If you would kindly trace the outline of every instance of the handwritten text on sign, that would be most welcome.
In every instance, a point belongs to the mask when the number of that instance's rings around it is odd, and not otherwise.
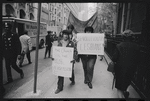
[[[100,55],[104,55],[104,45],[103,47],[104,41],[104,34],[102,33],[78,33],[77,35],[77,39],[78,41],[77,46],[78,54],[87,54]]]
[[[54,59],[52,63],[52,70],[54,75],[66,77],[71,77],[72,73],[72,63],[69,62],[73,60],[73,50],[74,52],[73,48],[65,47],[52,46],[54,47],[52,49],[53,53],[53,57]]]

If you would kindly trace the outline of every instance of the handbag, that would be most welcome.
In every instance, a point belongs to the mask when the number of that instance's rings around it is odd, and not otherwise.
[[[108,65],[107,71],[114,73],[114,69],[115,63],[114,62],[110,62]]]
[[[114,67],[115,69],[115,63],[114,62],[110,62],[108,65],[107,71],[111,72],[114,76],[112,84],[112,90],[114,87],[115,82],[116,78],[115,73]]]

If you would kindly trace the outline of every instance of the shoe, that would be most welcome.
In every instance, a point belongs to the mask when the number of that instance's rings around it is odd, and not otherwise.
[[[102,61],[104,59],[102,58],[99,60]]]
[[[88,85],[91,90],[93,88],[91,83],[89,81]]]
[[[3,85],[6,85],[13,82],[13,79],[9,80]]]
[[[71,82],[72,80],[72,78],[68,78],[70,79]]]
[[[84,81],[85,84],[89,83],[85,81]]]
[[[70,86],[71,85],[75,85],[75,82],[71,82]]]
[[[24,78],[24,74],[22,69],[21,71],[20,76],[22,78]]]
[[[64,89],[57,89],[55,92],[55,94],[57,94],[63,90]]]
[[[19,67],[24,67],[21,65],[19,65]]]
[[[50,56],[47,58],[52,58]]]
[[[32,62],[29,62],[29,64],[32,64]]]
[[[43,58],[46,59],[46,57]]]
[[[124,91],[123,93],[125,98],[128,98],[129,96],[129,92],[128,91]]]

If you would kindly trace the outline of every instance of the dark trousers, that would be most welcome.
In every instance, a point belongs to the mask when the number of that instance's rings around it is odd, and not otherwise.
[[[88,82],[86,83],[91,82],[92,82],[93,77],[94,67],[97,57],[96,55],[94,56],[92,56],[88,55],[90,56],[82,55],[80,57],[83,65],[84,75],[84,82]]]
[[[59,89],[63,89],[64,81],[64,77],[60,76],[58,76],[58,80],[57,85],[58,85],[57,88]],[[75,82],[74,69],[74,65],[73,63],[72,76],[70,79],[72,82]]]
[[[50,58],[51,48],[53,46],[47,46],[45,52],[45,58],[47,54],[48,51],[48,55]]]
[[[26,56],[28,60],[29,64],[31,61],[30,52],[29,50],[26,54]],[[25,54],[21,54],[21,59],[19,63],[19,65],[23,65],[21,64],[23,63]]]
[[[12,78],[11,67],[19,73],[23,72],[22,71],[16,64],[17,59],[17,55],[13,56],[5,56],[5,62],[7,74],[7,79],[8,81],[12,80]]]

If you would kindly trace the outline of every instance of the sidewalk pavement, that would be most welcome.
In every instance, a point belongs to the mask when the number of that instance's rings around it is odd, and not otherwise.
[[[100,59],[100,57],[98,55],[94,70],[94,74],[92,83],[93,85],[93,89],[89,89],[89,87],[85,84],[84,83],[84,75],[81,61],[75,64],[75,85],[71,86],[70,83],[71,83],[69,79],[70,78],[65,78],[64,81],[64,87],[63,91],[57,94],[54,93],[57,87],[57,80],[58,80],[57,76],[52,74],[52,68],[53,67],[49,66],[44,70],[40,73],[38,74],[37,87],[37,92],[35,93],[33,93],[34,83],[34,78],[28,82],[27,82],[16,90],[11,92],[4,96],[4,98],[118,98],[117,95],[117,91],[114,87],[113,91],[112,88],[113,75],[109,72],[107,70],[107,64],[104,58],[101,62]],[[133,88],[131,85],[128,90],[130,93],[130,98],[140,98],[140,97]],[[111,61],[107,55],[105,53],[105,57],[108,62],[110,62]]]

